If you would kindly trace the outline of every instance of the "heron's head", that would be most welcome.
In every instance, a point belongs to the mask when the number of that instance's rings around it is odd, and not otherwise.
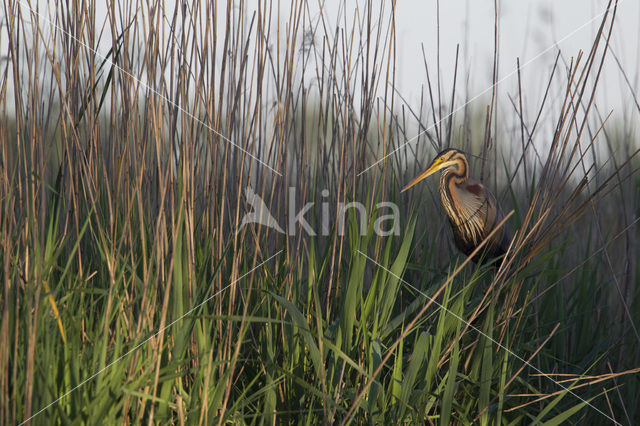
[[[439,153],[431,163],[429,167],[400,191],[404,192],[419,182],[438,171],[452,167],[456,167],[460,172],[466,165],[466,158],[463,152],[457,149],[449,148]]]

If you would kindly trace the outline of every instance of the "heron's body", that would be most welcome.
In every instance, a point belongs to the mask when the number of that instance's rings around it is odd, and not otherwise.
[[[504,217],[493,194],[481,183],[469,178],[468,163],[465,156],[460,150],[448,149],[437,155],[429,168],[403,189],[404,191],[438,170],[442,170],[439,191],[442,204],[450,223],[456,247],[466,255],[470,255],[494,229],[501,222]],[[489,259],[503,255],[506,251],[509,240],[506,228],[502,225],[487,242],[484,249],[474,256],[473,261],[477,263],[482,258]]]

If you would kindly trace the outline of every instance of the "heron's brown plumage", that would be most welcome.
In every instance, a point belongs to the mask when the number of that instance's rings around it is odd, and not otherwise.
[[[455,244],[460,251],[468,255],[487,237],[504,217],[493,194],[481,183],[469,178],[469,167],[464,153],[454,149],[448,149],[438,154],[428,169],[410,183],[403,191],[438,170],[442,170],[440,181],[440,195],[442,204],[451,226]],[[495,232],[491,239],[485,245],[485,249],[474,256],[473,261],[477,263],[482,258],[489,259],[505,254],[509,240],[507,231],[504,226]]]

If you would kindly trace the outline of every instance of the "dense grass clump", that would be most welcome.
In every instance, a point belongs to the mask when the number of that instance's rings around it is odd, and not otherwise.
[[[328,26],[328,16],[311,12],[308,2],[294,0],[288,6],[259,2],[256,9],[196,1],[173,8],[154,2],[108,4],[105,23],[96,20],[96,2],[58,2],[48,11],[10,0],[3,2],[3,40],[10,48],[0,67],[0,305],[0,423],[68,424],[375,423],[492,424],[637,422],[640,418],[639,245],[640,185],[637,136],[630,127],[613,128],[593,103],[617,10],[610,3],[590,50],[551,65],[545,94],[537,111],[523,111],[521,83],[511,95],[513,109],[500,108],[502,126],[497,125],[497,104],[509,105],[494,90],[486,108],[453,108],[466,100],[452,87],[448,107],[441,100],[440,72],[428,75],[423,106],[414,112],[395,91],[396,28],[392,6],[362,5]],[[398,191],[437,152],[450,145],[470,153],[472,173],[497,193],[514,238],[502,265],[475,265],[453,250],[434,184],[426,183],[407,195]],[[281,229],[242,222],[255,207],[253,194],[259,195]],[[302,222],[293,217],[311,202]]]

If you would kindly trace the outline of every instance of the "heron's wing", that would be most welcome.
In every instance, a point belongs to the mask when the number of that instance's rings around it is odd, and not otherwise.
[[[482,222],[483,232],[483,239],[503,220],[504,216],[498,204],[494,195],[481,183],[469,178],[459,192],[461,204],[471,213],[476,216]],[[492,239],[496,248],[503,252],[506,251],[508,240],[508,233],[506,226],[502,226],[496,233]]]

